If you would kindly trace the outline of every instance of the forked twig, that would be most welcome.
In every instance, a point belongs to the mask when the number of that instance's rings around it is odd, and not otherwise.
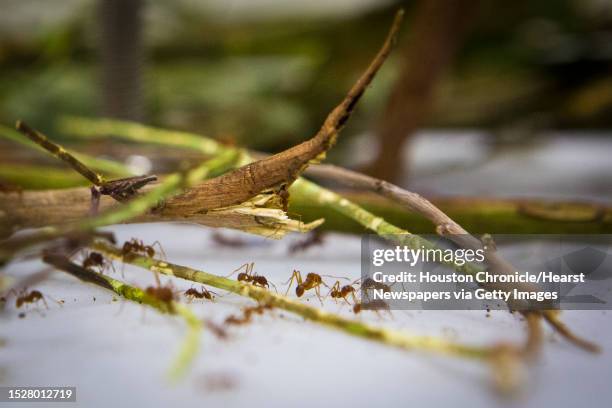
[[[309,174],[346,185],[372,191],[400,204],[430,220],[436,228],[437,233],[452,240],[461,246],[474,249],[482,247],[482,243],[477,238],[473,237],[462,227],[427,199],[418,194],[404,189],[389,182],[347,169],[332,165],[318,165],[310,168],[308,172]],[[542,338],[539,326],[540,317],[544,317],[552,328],[573,344],[587,351],[597,352],[601,349],[595,344],[579,337],[570,331],[556,316],[556,311],[544,310],[540,311],[523,311],[528,323],[529,341],[526,348],[532,356],[539,347],[538,343]],[[500,271],[506,270],[511,272],[515,269],[494,251],[487,251],[487,261]]]

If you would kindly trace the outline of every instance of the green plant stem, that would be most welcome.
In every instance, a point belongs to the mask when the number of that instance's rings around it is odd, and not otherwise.
[[[121,163],[112,160],[102,159],[85,154],[76,152],[70,149],[65,149],[68,153],[75,157],[91,169],[110,175],[118,177],[126,177],[135,175],[127,167]],[[24,136],[12,128],[0,124],[0,137],[22,145],[31,148],[41,151],[47,152],[47,150],[35,143],[23,137]]]
[[[115,137],[135,142],[195,150],[209,156],[214,156],[233,147],[225,146],[215,140],[191,133],[155,128],[133,122],[110,119],[95,119],[79,117],[64,117],[59,120],[58,126],[67,134],[84,139],[94,139],[109,136]]]
[[[396,242],[414,249],[419,249],[422,245],[426,248],[434,248],[433,243],[394,225],[368,211],[344,197],[334,192],[302,178],[298,178],[291,186],[289,190],[290,194],[296,194],[308,202],[314,202],[324,209],[328,209],[341,214],[356,222],[385,239]],[[60,125],[65,132],[84,137],[96,137],[108,135],[151,143],[163,144],[171,146],[178,146],[177,142],[172,139],[173,132],[151,128],[128,122],[107,119],[102,120],[79,118],[65,118]],[[179,138],[181,147],[195,149],[205,154],[213,155],[233,148],[223,146],[211,139],[188,133],[181,133]],[[462,265],[452,263],[444,263],[461,273],[473,274],[481,269],[477,266],[469,263]],[[572,336],[564,335],[567,339],[588,350],[596,350],[597,346],[587,341],[575,342]],[[553,312],[544,311],[544,316]]]
[[[126,299],[140,304],[144,304],[157,310],[162,313],[167,314],[179,315],[183,318],[188,328],[187,334],[169,371],[169,377],[173,382],[185,375],[190,364],[198,353],[202,323],[186,306],[175,301],[169,302],[164,302],[148,294],[141,289],[105,275],[79,266],[62,255],[47,254],[43,257],[43,261],[84,281],[109,290]]]
[[[392,346],[408,349],[416,349],[471,358],[482,359],[489,357],[492,352],[491,348],[462,345],[431,337],[410,335],[403,332],[390,329],[374,327],[362,322],[345,318],[271,292],[267,289],[186,267],[151,258],[140,256],[134,256],[124,259],[119,248],[97,240],[92,246],[98,251],[102,252],[108,256],[154,272],[177,277],[231,292],[241,296],[252,298],[260,303],[294,313],[314,322],[328,326],[352,335],[380,342]]]

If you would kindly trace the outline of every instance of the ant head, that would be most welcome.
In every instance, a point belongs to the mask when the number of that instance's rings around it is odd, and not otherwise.
[[[303,285],[298,285],[296,288],[296,294],[299,298],[300,297],[304,294],[305,290]]]
[[[248,278],[248,274],[244,272],[242,272],[238,274],[237,279],[239,281],[246,281]]]
[[[353,312],[356,314],[360,313],[361,309],[361,305],[362,304],[358,303],[356,304],[355,304],[353,308]]]

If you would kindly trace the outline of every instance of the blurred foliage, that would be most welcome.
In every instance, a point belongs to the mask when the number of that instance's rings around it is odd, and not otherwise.
[[[148,4],[145,37],[148,59],[143,70],[148,123],[193,131],[260,149],[280,150],[313,133],[330,108],[337,102],[376,49],[397,3],[388,3],[341,18],[308,18],[300,16],[266,19],[222,18],[195,2]],[[531,1],[522,0],[510,3],[498,1],[484,2],[476,27],[447,77],[439,86],[436,108],[429,124],[435,126],[498,127],[543,116],[550,127],[610,128],[612,108],[611,43],[612,13],[601,11],[596,1],[549,0]],[[96,22],[94,2],[71,2],[76,4],[64,18],[41,29],[20,23],[18,15],[1,17],[22,29],[0,31],[0,121],[8,125],[20,117],[48,132],[54,132],[55,119],[61,115],[96,115],[98,111],[99,80],[96,64]],[[376,81],[347,130],[348,136],[374,126],[399,66],[396,54]],[[410,34],[410,22],[408,18],[399,47],[403,45]],[[23,0],[37,7],[54,8],[51,3]],[[411,11],[413,2],[406,1],[404,5]]]

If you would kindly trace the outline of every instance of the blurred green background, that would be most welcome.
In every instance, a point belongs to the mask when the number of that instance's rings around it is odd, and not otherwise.
[[[125,116],[151,124],[192,131],[265,151],[277,151],[312,135],[377,50],[394,10],[403,5],[408,13],[398,48],[405,47],[409,40],[416,2],[371,0],[313,1],[228,1],[183,0],[171,2],[139,1],[142,33],[135,62],[140,80],[131,97],[137,109]],[[595,0],[481,1],[470,32],[435,87],[432,109],[421,125],[429,127],[502,129],[518,125],[529,127],[606,129],[612,123],[612,6],[609,1]],[[112,62],[99,51],[105,34],[100,9],[105,0],[2,0],[0,18],[0,122],[9,126],[19,117],[61,140],[55,121],[62,115],[105,116],[103,72]],[[350,136],[374,128],[401,68],[399,50],[392,56],[363,101],[334,154],[336,159],[343,151],[342,146],[351,141]]]

